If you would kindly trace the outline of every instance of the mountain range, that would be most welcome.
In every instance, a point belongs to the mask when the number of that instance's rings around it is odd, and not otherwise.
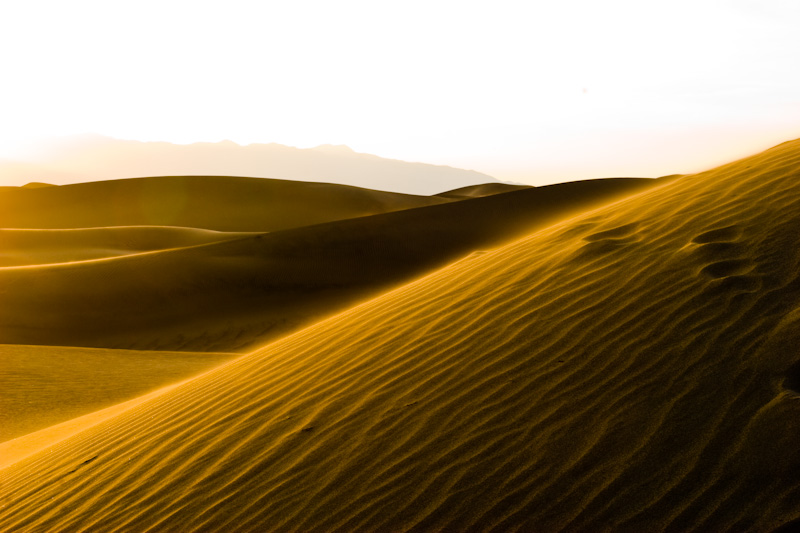
[[[115,179],[173,175],[207,175],[256,177],[343,184],[378,190],[420,195],[431,195],[462,187],[499,181],[492,177],[475,171],[431,164],[407,162],[356,152],[346,146],[325,145],[304,149],[275,144],[252,144],[244,146],[228,141],[182,145],[165,142],[145,142],[117,139],[90,134],[57,139],[45,143],[35,156],[28,156],[23,160],[0,160],[0,183],[19,186],[32,182],[59,184]]]

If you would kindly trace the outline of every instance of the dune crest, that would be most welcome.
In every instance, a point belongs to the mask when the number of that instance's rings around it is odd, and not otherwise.
[[[0,472],[3,489],[0,530],[207,531],[439,531],[535,530],[540,531],[767,531],[800,521],[800,403],[795,392],[800,298],[800,140],[708,172],[683,177],[539,231],[489,253],[476,254],[272,344],[188,382]]]

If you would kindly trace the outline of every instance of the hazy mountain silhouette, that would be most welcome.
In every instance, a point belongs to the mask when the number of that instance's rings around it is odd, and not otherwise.
[[[276,144],[254,144],[242,146],[230,141],[181,145],[164,142],[144,142],[114,139],[98,135],[83,135],[59,139],[52,143],[39,156],[21,163],[17,161],[0,161],[0,179],[6,185],[21,185],[35,180],[57,184],[125,178],[168,175],[219,175],[260,177],[343,184],[379,190],[425,195],[435,194],[458,188],[490,182],[498,182],[495,178],[478,172],[442,166],[388,159],[369,154],[357,153],[345,146],[324,145],[314,148],[302,149]]]

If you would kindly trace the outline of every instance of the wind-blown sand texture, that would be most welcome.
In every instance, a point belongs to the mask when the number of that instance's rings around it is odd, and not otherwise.
[[[197,377],[2,471],[1,531],[765,531],[800,523],[800,275],[800,140],[712,171],[683,177],[530,234],[499,249],[462,260]]]
[[[0,285],[4,305],[0,307],[0,343],[191,351],[244,351],[310,323],[376,293],[469,253],[498,245],[590,205],[656,183],[648,179],[610,179],[568,183],[340,221],[265,234],[243,235],[186,229],[174,236],[175,228],[113,228],[68,231],[62,240],[52,230],[30,233],[28,249],[40,248],[40,256],[63,256],[72,250],[109,256],[100,260],[0,269]],[[224,241],[114,257],[108,248],[132,250],[130,243],[113,246],[113,239],[136,239],[152,248],[191,238]],[[4,258],[6,264],[34,262],[27,253]],[[47,246],[47,238],[59,243],[58,254]],[[18,242],[17,253],[25,247]]]

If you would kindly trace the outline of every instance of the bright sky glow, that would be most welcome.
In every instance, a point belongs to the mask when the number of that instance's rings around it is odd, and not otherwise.
[[[341,1],[11,0],[0,4],[0,157],[13,157],[16,149],[31,139],[90,132],[126,139],[189,142],[230,139],[241,144],[275,142],[303,148],[330,142],[386,157],[471,168],[504,179],[533,183],[618,175],[648,176],[701,170],[800,136],[800,4],[794,0],[679,0],[652,2],[638,0],[490,1]]]

